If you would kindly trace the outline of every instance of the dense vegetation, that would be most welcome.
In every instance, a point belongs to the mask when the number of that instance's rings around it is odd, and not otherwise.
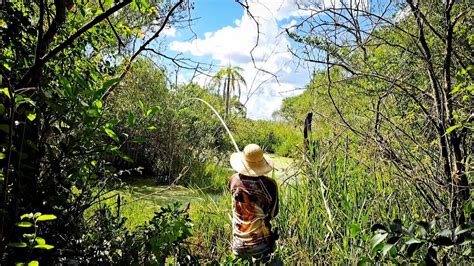
[[[257,143],[274,156],[279,168],[272,174],[279,184],[281,200],[280,213],[274,222],[280,237],[275,255],[286,263],[311,263],[322,260],[337,263],[372,263],[376,261],[457,264],[472,261],[473,214],[472,210],[474,98],[474,16],[471,1],[385,1],[368,10],[350,1],[337,8],[314,8],[309,16],[297,22],[285,32],[292,39],[294,59],[316,64],[311,80],[302,94],[286,99],[272,121],[248,119],[239,95],[246,84],[240,67],[228,65],[216,71],[209,88],[192,82],[186,85],[174,83],[168,62],[189,69],[189,63],[167,56],[159,50],[160,32],[171,25],[177,28],[187,26],[192,5],[186,1],[80,1],[35,0],[5,2],[0,8],[0,74],[0,159],[1,171],[0,240],[1,261],[49,264],[61,263],[102,264],[227,263],[233,260],[230,250],[231,233],[230,200],[226,179],[231,173],[227,159],[234,146],[213,111],[195,98],[203,99],[221,113],[241,148],[250,143]]]

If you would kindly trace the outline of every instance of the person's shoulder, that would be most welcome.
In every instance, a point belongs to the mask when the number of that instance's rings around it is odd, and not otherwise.
[[[238,173],[234,173],[234,174],[228,177],[228,187],[231,188],[235,186],[237,184],[235,183],[241,182],[240,179],[239,175]]]
[[[277,184],[275,180],[274,179],[267,176],[263,176],[262,178],[265,183],[270,184],[274,186],[277,186]]]

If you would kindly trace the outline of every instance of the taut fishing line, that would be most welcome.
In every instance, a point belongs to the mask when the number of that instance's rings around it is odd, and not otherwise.
[[[197,100],[207,105],[214,113],[217,116],[224,127],[233,143],[235,148],[237,152],[240,152],[239,148],[229,129],[222,118],[212,105],[200,98],[194,97],[185,99],[183,103],[190,100]]]

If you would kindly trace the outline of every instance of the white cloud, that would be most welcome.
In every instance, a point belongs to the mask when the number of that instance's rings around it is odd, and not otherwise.
[[[161,35],[165,36],[174,37],[176,36],[176,28],[172,27],[166,27],[166,29],[165,27],[161,33]]]
[[[299,9],[296,0],[248,0],[249,8],[253,18],[244,11],[241,19],[236,19],[232,25],[226,26],[214,32],[206,32],[203,37],[187,42],[181,42],[175,41],[170,44],[170,49],[177,52],[190,53],[195,56],[202,56],[209,55],[223,66],[228,64],[237,65],[244,69],[243,75],[249,88],[242,93],[242,101],[246,100],[246,95],[258,87],[260,89],[247,102],[248,117],[270,119],[273,112],[278,110],[284,97],[299,93],[294,89],[302,87],[309,81],[309,74],[297,68],[292,62],[292,54],[287,50],[291,45],[285,34],[281,34],[283,27],[293,25],[297,22],[294,18],[307,16],[311,11]],[[276,75],[280,83],[271,75],[257,69],[258,67]],[[258,34],[257,27],[254,18],[258,21],[260,35]],[[255,63],[252,60],[251,52],[254,48],[252,53]],[[284,21],[291,19],[283,26]],[[258,47],[255,46],[258,38]],[[205,82],[205,78],[200,81]]]

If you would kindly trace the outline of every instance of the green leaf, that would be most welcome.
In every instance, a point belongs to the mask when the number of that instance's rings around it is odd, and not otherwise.
[[[23,222],[19,222],[15,224],[16,226],[21,227],[31,227],[33,224],[31,222],[21,221]]]
[[[9,71],[11,71],[11,66],[10,68],[9,64],[5,63],[2,65]]]
[[[160,109],[161,111],[161,107],[160,106],[156,106],[152,108],[148,110],[147,109],[146,115],[147,117],[152,115],[159,111]]]
[[[458,128],[462,126],[462,125],[463,124],[460,123],[456,124],[448,128],[443,136],[450,134],[451,132]]]
[[[144,103],[140,100],[138,100],[139,105],[141,110],[144,110],[145,106],[144,108]]]
[[[23,237],[28,239],[32,239],[35,238],[36,234],[23,234]]]
[[[113,2],[113,0],[105,0],[105,4],[104,2],[105,8],[110,8],[112,6]]]
[[[39,262],[35,260],[36,261],[30,261],[28,264],[28,266],[39,266]]]
[[[42,245],[36,245],[32,248],[39,249],[44,249],[49,250],[54,248],[54,246],[52,245],[44,244]]]
[[[142,137],[135,137],[137,138],[132,138],[130,141],[130,142],[135,143],[142,143],[146,141],[146,138]]]
[[[33,121],[36,119],[36,114],[35,113],[31,113],[27,115],[28,120]]]
[[[464,84],[462,83],[460,84],[455,87],[454,88],[450,93],[450,94],[454,94],[460,90]]]
[[[27,247],[27,244],[23,242],[14,242],[12,243],[8,243],[7,246],[10,247],[19,248],[23,248]]]
[[[360,231],[361,229],[360,224],[352,224],[351,227],[351,235],[354,239]]]
[[[0,160],[5,158],[7,156],[5,154],[0,152]]]
[[[2,88],[4,89],[0,90],[0,94],[1,93],[5,94],[8,98],[11,98],[11,96],[9,92],[8,88]]]
[[[114,141],[119,142],[119,139],[117,135],[113,130],[109,128],[106,128],[104,129],[107,135],[114,140]]]
[[[148,9],[149,7],[149,5],[147,1],[145,0],[141,0],[141,5],[144,9]]]
[[[38,245],[45,245],[46,243],[45,239],[40,237],[38,237],[34,240],[36,241]]]
[[[133,126],[135,124],[136,120],[135,116],[131,113],[129,113],[127,120],[128,124],[131,126]]]
[[[4,104],[0,104],[0,115],[3,115],[5,112],[5,108]]]
[[[97,109],[89,109],[88,111],[87,109],[87,114],[91,117],[98,117],[99,115],[99,113]]]
[[[152,130],[156,130],[157,128],[158,127],[151,125],[153,126],[148,126],[147,129]]]
[[[388,233],[380,233],[375,235],[374,235],[371,240],[371,246],[373,250],[379,243],[381,243],[388,235]]]
[[[130,158],[130,157],[119,150],[114,150],[115,153],[120,157],[126,161],[132,163],[134,162],[132,158]]]
[[[103,106],[103,102],[100,100],[96,100],[95,99],[94,104],[98,109],[101,109]]]
[[[109,80],[108,80],[104,82],[102,87],[101,92],[104,93],[111,87],[115,84],[119,82],[122,79],[120,78],[114,78]]]
[[[369,257],[365,256],[366,257],[362,257],[357,263],[357,266],[361,266],[370,265],[372,264],[372,260]]]
[[[44,214],[40,215],[37,219],[37,221],[48,221],[57,219],[57,217],[55,215],[51,214]]]
[[[33,217],[33,213],[26,213],[20,216],[20,220],[23,220],[25,218],[32,218]]]

